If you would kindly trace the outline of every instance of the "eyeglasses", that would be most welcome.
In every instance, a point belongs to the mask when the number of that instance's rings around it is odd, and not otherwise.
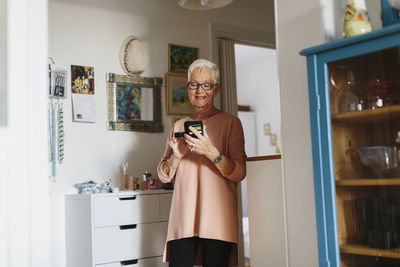
[[[188,82],[187,84],[187,88],[191,90],[197,90],[200,85],[202,89],[208,91],[213,89],[214,88],[216,84],[208,83],[202,83],[192,82]]]

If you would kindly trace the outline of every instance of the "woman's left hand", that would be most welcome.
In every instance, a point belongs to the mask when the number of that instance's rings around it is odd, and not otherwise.
[[[190,150],[191,151],[201,155],[204,155],[211,160],[214,160],[219,154],[220,153],[216,147],[214,146],[206,132],[206,128],[205,125],[203,130],[204,136],[199,133],[196,129],[191,126],[188,128],[198,137],[197,139],[185,134],[185,141],[187,145]]]

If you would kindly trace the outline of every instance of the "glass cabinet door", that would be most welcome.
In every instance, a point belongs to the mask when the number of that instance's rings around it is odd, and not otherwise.
[[[332,142],[335,176],[337,215],[341,262],[341,266],[400,266],[400,46],[384,50],[329,63],[330,106],[331,110]]]

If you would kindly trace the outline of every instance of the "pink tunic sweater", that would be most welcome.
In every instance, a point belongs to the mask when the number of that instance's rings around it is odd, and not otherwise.
[[[223,177],[213,162],[204,156],[191,151],[181,160],[176,170],[172,169],[167,176],[162,170],[162,164],[172,155],[172,150],[167,143],[165,152],[157,168],[159,177],[162,182],[169,182],[175,179],[174,189],[170,214],[167,240],[164,252],[164,261],[168,261],[169,256],[168,249],[168,241],[195,236],[226,241],[238,244],[237,184],[245,177],[246,172],[243,129],[240,120],[229,113],[221,112],[203,121],[207,134],[216,148],[234,162],[234,170],[229,176]],[[187,117],[175,122],[173,132],[184,132],[184,122],[191,119]],[[237,244],[231,253],[231,264],[237,264]],[[201,265],[201,249],[199,245],[195,262]]]

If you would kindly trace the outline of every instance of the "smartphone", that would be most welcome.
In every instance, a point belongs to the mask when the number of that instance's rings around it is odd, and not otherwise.
[[[191,126],[197,130],[202,135],[204,135],[203,130],[203,126],[202,121],[185,121],[184,123],[185,133],[194,138],[197,138],[197,136],[189,130],[189,126]]]

